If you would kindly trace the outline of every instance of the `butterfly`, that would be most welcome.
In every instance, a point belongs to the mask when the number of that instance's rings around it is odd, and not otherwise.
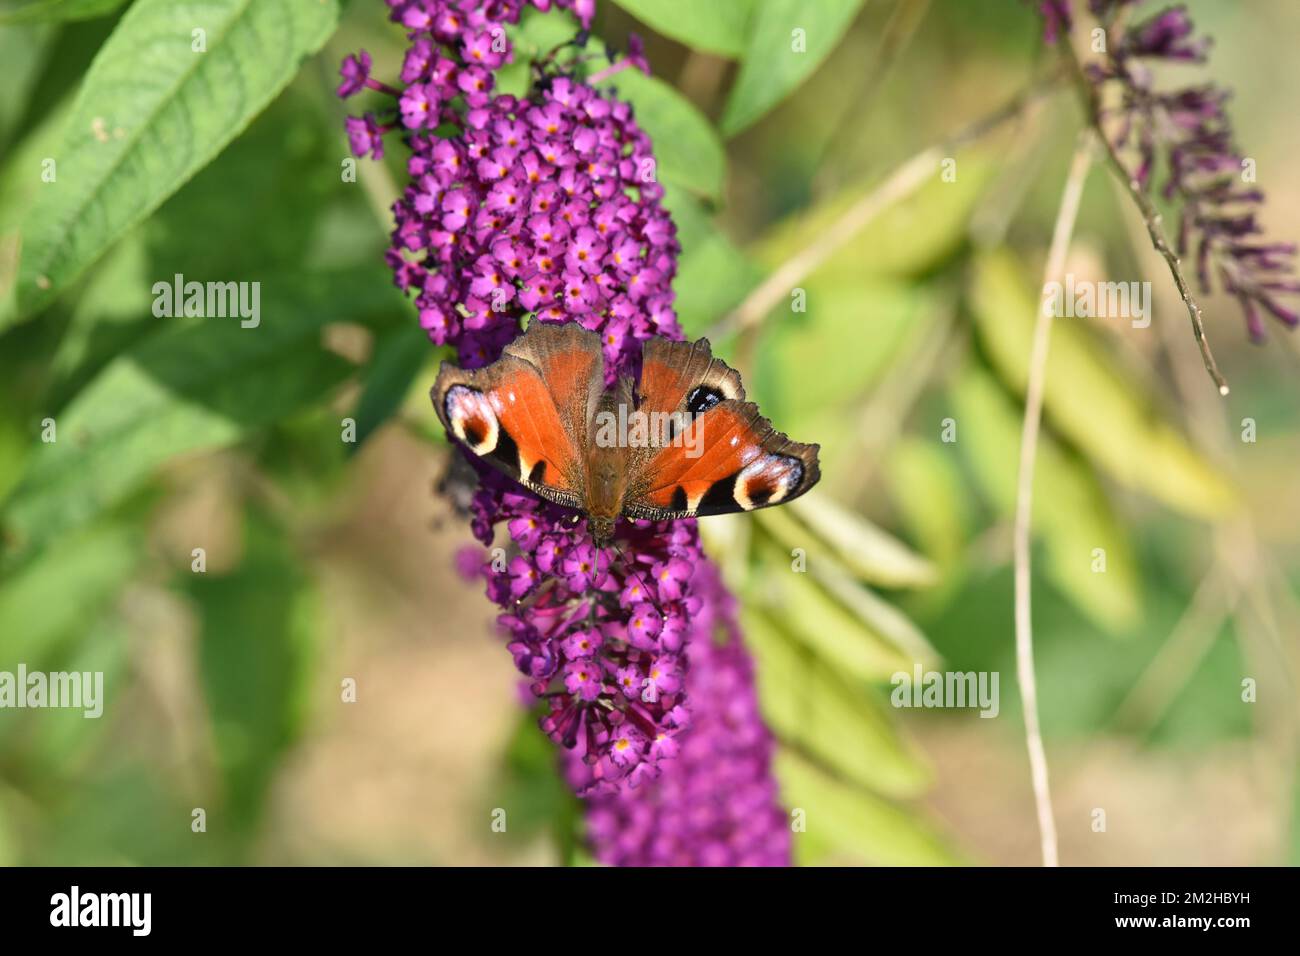
[[[469,371],[444,361],[430,395],[443,426],[467,449],[542,498],[584,512],[593,542],[599,548],[611,540],[617,518],[662,520],[741,512],[788,502],[805,493],[819,480],[818,445],[795,443],[776,430],[745,397],[739,374],[713,355],[707,338],[689,344],[657,337],[644,341],[639,382],[623,377],[606,389],[600,336],[578,325],[534,322],[491,365]]]

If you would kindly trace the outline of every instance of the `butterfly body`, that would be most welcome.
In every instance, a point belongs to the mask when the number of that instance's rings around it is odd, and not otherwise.
[[[707,339],[689,343],[656,338],[644,343],[639,381],[622,378],[607,390],[599,336],[575,324],[559,325],[534,321],[526,332],[506,347],[500,360],[482,369],[465,370],[444,362],[430,396],[445,429],[473,453],[545,499],[585,512],[593,542],[599,547],[610,540],[618,517],[661,520],[746,511],[790,501],[810,489],[819,478],[817,445],[800,444],[775,431],[752,403],[745,402],[739,374],[712,356]]]
[[[610,537],[615,522],[621,513],[627,489],[627,457],[619,447],[589,442],[585,475],[584,507],[593,539],[598,543]],[[621,392],[607,391],[603,393],[597,405],[596,415],[603,413],[617,414],[619,398],[627,398]]]

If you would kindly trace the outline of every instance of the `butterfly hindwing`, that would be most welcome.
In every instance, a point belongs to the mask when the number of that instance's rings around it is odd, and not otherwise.
[[[469,450],[541,496],[572,507],[583,506],[583,465],[588,423],[603,386],[603,360],[597,337],[575,325],[559,326],[534,322],[524,334],[509,345],[496,363],[481,369],[463,370],[444,362],[430,396],[443,426]]]
[[[624,510],[630,517],[673,518],[740,512],[788,501],[807,491],[818,479],[817,446],[792,442],[773,428],[752,403],[747,403],[739,374],[713,355],[707,338],[691,343],[655,338],[644,344],[638,411],[683,416],[667,433],[674,439],[666,446],[639,450],[630,461],[629,485]]]
[[[786,502],[804,493],[819,480],[818,446],[798,443],[775,431],[754,404],[727,398],[695,416],[679,441],[639,459],[629,481],[629,488],[624,510],[631,517],[662,519],[742,512]]]

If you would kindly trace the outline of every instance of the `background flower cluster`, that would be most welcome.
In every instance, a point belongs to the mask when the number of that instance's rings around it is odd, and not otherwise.
[[[1215,83],[1171,84],[1161,67],[1206,63],[1213,40],[1197,30],[1185,5],[1170,6],[1139,18],[1132,0],[1089,0],[1088,9],[1097,19],[1103,40],[1100,57],[1085,64],[1085,76],[1095,89],[1104,133],[1122,154],[1129,175],[1145,193],[1154,189],[1177,209],[1176,254],[1192,259],[1201,293],[1209,294],[1217,284],[1238,301],[1251,339],[1260,343],[1266,338],[1265,313],[1292,330],[1300,323],[1300,313],[1283,299],[1300,293],[1300,282],[1295,275],[1296,244],[1266,240],[1259,215],[1265,196],[1255,185],[1253,163],[1235,143],[1227,106],[1231,93]],[[1046,39],[1053,43],[1069,33],[1076,16],[1070,0],[1045,0],[1040,4]]]

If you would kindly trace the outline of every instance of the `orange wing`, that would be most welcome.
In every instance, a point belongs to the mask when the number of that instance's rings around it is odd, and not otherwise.
[[[817,446],[793,442],[775,430],[752,403],[745,402],[739,374],[712,355],[707,340],[690,343],[653,339],[645,345],[637,411],[678,415],[663,434],[672,437],[667,446],[647,449],[633,457],[624,509],[628,516],[661,519],[747,511],[791,500],[807,491],[819,478]]]
[[[724,400],[744,400],[745,395],[739,374],[719,359],[713,357],[708,339],[701,339],[693,343],[677,342],[657,337],[647,341],[643,348],[642,370],[638,388],[639,398],[638,409],[650,413],[690,412],[696,414]]]
[[[575,325],[549,325],[534,321],[527,331],[506,348],[500,360],[485,368],[467,371],[444,362],[430,395],[443,426],[473,452],[539,495],[570,507],[583,507],[584,488],[583,453],[590,414],[603,388],[603,360],[597,336]]]
[[[726,401],[698,416],[681,437],[681,443],[659,450],[630,481],[625,511],[629,516],[656,519],[700,516],[748,511],[789,501],[808,491],[819,479],[818,446],[793,442],[775,430],[752,403]]]

